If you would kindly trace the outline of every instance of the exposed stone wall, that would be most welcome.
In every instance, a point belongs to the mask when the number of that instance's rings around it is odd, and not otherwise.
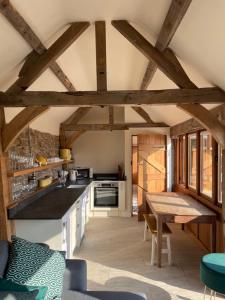
[[[25,158],[33,157],[35,158],[37,154],[43,155],[45,158],[58,157],[59,155],[59,137],[48,133],[44,133],[36,130],[30,129],[25,129],[19,136],[12,145],[9,150],[9,162],[8,169],[12,170],[15,165],[18,166],[15,162],[13,164],[12,153],[15,158],[15,154],[20,157],[27,157]],[[13,199],[18,200],[14,198],[13,191],[15,191],[15,183],[20,184],[21,188],[28,184],[28,177],[31,175],[18,176],[20,177],[11,178],[12,195]],[[46,176],[51,176],[55,179],[58,178],[58,170],[62,168],[60,166],[54,169],[49,169],[39,172],[35,172],[36,178],[38,179],[42,178]],[[28,193],[26,190],[21,193],[20,197],[25,197]]]
[[[25,129],[19,136],[15,141],[11,147],[10,146],[9,153],[14,152],[18,154],[19,155],[26,156],[30,156],[30,154],[34,155],[35,156],[38,154],[42,155],[47,158],[60,156],[59,155],[59,137],[48,133],[44,133],[36,130],[30,129]]]

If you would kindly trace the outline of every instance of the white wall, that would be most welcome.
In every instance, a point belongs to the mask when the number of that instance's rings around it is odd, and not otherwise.
[[[100,172],[104,172],[108,173],[113,172],[117,172],[118,168],[118,164],[124,164],[124,131],[89,131],[80,136],[78,140],[74,143],[73,148],[73,154],[75,161],[76,166],[87,167],[93,167],[95,173]],[[86,116],[82,119],[80,123],[95,123],[97,124],[108,123],[108,108],[92,108]],[[124,109],[119,107],[114,109],[115,122],[124,122]]]
[[[91,131],[84,134],[74,143],[73,148],[73,155],[75,158],[75,162],[76,166],[89,167],[93,167],[95,173],[104,173],[117,172],[118,168],[118,164],[124,164],[124,131]]]

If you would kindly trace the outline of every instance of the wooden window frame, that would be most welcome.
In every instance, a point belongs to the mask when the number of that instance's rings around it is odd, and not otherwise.
[[[185,155],[186,153],[186,142],[185,135],[183,135],[178,138],[178,157],[178,167],[179,165],[178,172],[178,183],[182,185],[185,185],[186,178],[186,174],[183,178],[183,173],[187,174],[186,173],[186,168],[185,159],[183,162],[183,148],[185,148]]]
[[[201,187],[200,189],[201,181],[201,174],[200,176],[201,168],[200,164],[201,154],[201,147],[200,138],[201,132],[205,131],[207,130],[197,130],[178,136],[177,141],[177,149],[176,153],[177,157],[176,159],[177,163],[177,186],[178,190],[185,192],[191,195],[205,204],[212,208],[221,208],[221,203],[218,202],[218,174],[219,170],[218,159],[218,145],[216,141],[212,137],[212,197],[210,197],[201,192]],[[196,134],[197,139],[196,142],[196,183],[196,190],[188,185],[188,179],[189,173],[188,166],[189,162],[188,153],[188,136],[191,134]],[[181,174],[182,170],[180,168],[182,156],[181,158],[181,139],[185,138],[185,158],[184,165],[182,162],[182,168],[185,168],[185,179],[183,183],[181,179]]]
[[[198,186],[199,180],[199,160],[198,156],[199,154],[199,141],[198,132],[191,132],[186,135],[186,162],[185,160],[186,168],[186,187],[190,190],[199,194],[199,190]],[[190,135],[196,135],[196,187],[193,187],[189,185],[189,141],[188,139]]]

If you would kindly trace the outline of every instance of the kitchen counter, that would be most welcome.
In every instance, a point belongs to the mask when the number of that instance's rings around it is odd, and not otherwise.
[[[69,209],[79,198],[85,190],[87,188],[83,185],[88,186],[92,180],[88,179],[84,179],[82,180],[78,180],[74,183],[69,181],[65,187],[60,187],[56,185],[51,189],[44,194],[40,195],[40,197],[36,197],[36,199],[32,199],[28,200],[25,206],[8,209],[8,213],[9,219],[61,219]],[[67,188],[69,184],[81,185],[81,188]]]

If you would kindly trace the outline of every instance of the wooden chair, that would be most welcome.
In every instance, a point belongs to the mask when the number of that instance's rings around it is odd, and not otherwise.
[[[152,214],[143,214],[145,220],[144,231],[144,241],[148,240],[147,239],[147,234],[148,230],[150,231],[152,238],[152,242],[151,261],[151,265],[154,265],[155,259],[155,252],[156,248],[155,247],[157,244],[157,222],[155,216]],[[168,264],[171,265],[171,249],[170,236],[172,232],[171,231],[167,224],[164,223],[163,226],[163,232],[162,236],[163,238],[165,237],[166,238],[166,242],[167,248],[162,249],[162,253],[167,254],[168,256]]]

